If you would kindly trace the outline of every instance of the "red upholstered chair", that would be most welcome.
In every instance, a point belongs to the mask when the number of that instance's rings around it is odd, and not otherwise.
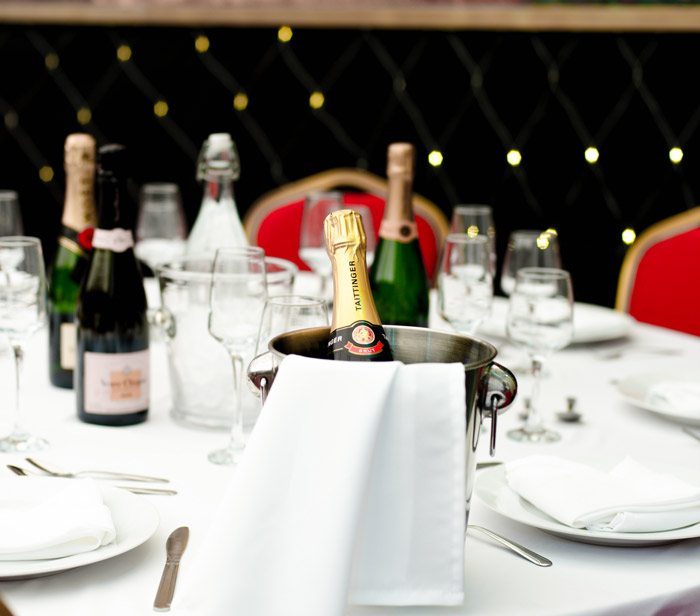
[[[264,248],[266,255],[284,258],[294,262],[303,270],[310,269],[299,256],[299,240],[304,201],[308,193],[321,190],[343,190],[344,202],[350,210],[354,204],[369,206],[376,224],[376,231],[383,215],[388,184],[386,180],[363,170],[350,168],[339,168],[322,172],[272,190],[256,200],[245,214],[243,223],[250,242]],[[414,194],[413,201],[421,248],[427,272],[431,280],[436,269],[441,248],[449,229],[448,219],[437,206],[419,195]]]
[[[643,232],[629,250],[624,259],[620,274],[617,291],[616,308],[629,314],[639,321],[656,325],[700,336],[700,206],[656,223]]]

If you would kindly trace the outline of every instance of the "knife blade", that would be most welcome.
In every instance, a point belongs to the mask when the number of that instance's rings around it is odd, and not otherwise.
[[[166,562],[159,585],[153,607],[154,611],[168,611],[173,597],[180,560],[187,544],[189,533],[188,527],[184,526],[176,529],[170,534],[166,543],[166,549],[167,557]]]

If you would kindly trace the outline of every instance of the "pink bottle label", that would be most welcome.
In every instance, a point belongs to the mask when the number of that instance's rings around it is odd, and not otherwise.
[[[412,241],[418,237],[418,231],[416,222],[408,220],[394,221],[382,220],[379,229],[379,236],[389,240],[396,240],[400,242],[407,243]]]
[[[134,242],[133,233],[129,230],[121,228],[117,228],[109,230],[96,228],[94,232],[92,243],[93,248],[106,249],[121,253],[134,246]]]
[[[106,353],[84,352],[84,410],[89,413],[115,415],[131,413],[147,409],[149,404],[149,375],[150,369],[149,350],[130,353]]]

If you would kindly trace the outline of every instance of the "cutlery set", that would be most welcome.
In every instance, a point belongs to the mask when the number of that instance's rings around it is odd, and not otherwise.
[[[30,458],[26,458],[26,461],[42,472],[31,471],[12,464],[7,464],[8,469],[17,475],[22,476],[50,476],[64,478],[74,478],[91,477],[95,479],[158,483],[169,483],[168,479],[141,475],[108,471],[89,470],[73,472],[66,472],[55,469],[51,470],[44,464]],[[114,486],[126,490],[136,494],[153,495],[176,495],[177,491],[170,489],[165,489],[142,486],[121,486]]]

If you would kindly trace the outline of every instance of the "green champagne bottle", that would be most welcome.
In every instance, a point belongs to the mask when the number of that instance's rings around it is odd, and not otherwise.
[[[74,316],[80,284],[88,266],[92,232],[96,222],[95,189],[95,140],[90,134],[74,133],[66,138],[64,149],[65,185],[65,196],[61,232],[49,276],[48,310],[49,318],[49,374],[52,385],[64,388],[73,388],[73,371],[75,363],[75,344],[76,336]]]
[[[375,303],[382,321],[388,324],[426,327],[428,323],[429,295],[429,286],[418,238],[418,234],[412,206],[412,187],[415,163],[415,149],[410,143],[394,143],[389,146],[387,161],[388,192],[384,214],[379,231],[379,239],[370,273],[370,282]]]
[[[324,221],[326,248],[332,264],[334,288],[333,311],[327,353],[329,359],[357,361],[391,361],[393,356],[373,300],[366,267],[366,237],[360,214],[351,210],[342,210],[330,213]]]

